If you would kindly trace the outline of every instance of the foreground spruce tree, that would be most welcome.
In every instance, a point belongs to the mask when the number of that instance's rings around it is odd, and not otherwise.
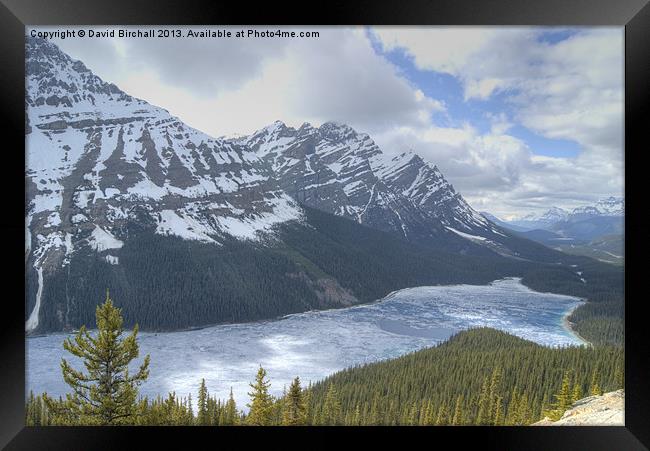
[[[266,426],[271,425],[273,416],[273,399],[269,392],[270,383],[266,378],[266,372],[261,365],[256,376],[255,383],[249,384],[253,391],[249,393],[251,401],[248,405],[250,409],[249,413],[246,419],[246,423],[250,425],[261,426]]]
[[[198,396],[198,404],[197,425],[209,425],[208,404],[208,399],[209,395],[205,383],[205,379],[202,379],[199,389]]]
[[[239,423],[239,415],[237,409],[236,403],[233,396],[232,387],[231,388],[229,398],[225,405],[225,416],[223,424],[227,426],[236,425]]]
[[[293,426],[303,425],[306,424],[307,418],[307,406],[305,402],[303,390],[302,390],[299,377],[296,377],[292,382],[290,386],[289,391],[285,397],[285,401],[282,421],[282,425]]]
[[[63,345],[66,350],[83,361],[86,372],[75,370],[66,359],[62,359],[61,366],[64,380],[73,390],[73,394],[68,394],[65,399],[55,400],[43,395],[48,408],[57,418],[56,423],[62,424],[118,425],[135,423],[137,388],[148,376],[150,358],[148,354],[134,376],[129,375],[128,364],[139,356],[139,346],[136,340],[138,329],[137,323],[131,334],[123,338],[123,320],[120,309],[115,307],[107,292],[105,303],[96,308],[96,325],[98,330],[94,338],[83,325],[73,339],[67,338]]]

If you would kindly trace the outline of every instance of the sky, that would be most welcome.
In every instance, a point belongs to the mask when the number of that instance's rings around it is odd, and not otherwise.
[[[368,133],[386,154],[396,154],[411,150],[433,163],[474,208],[508,219],[555,206],[570,209],[610,196],[624,195],[623,98],[624,51],[623,28],[451,27],[322,27],[318,28],[282,28],[283,31],[318,31],[319,37],[301,38],[71,38],[51,40],[74,58],[81,60],[97,75],[132,95],[164,108],[188,124],[215,137],[248,134],[278,120],[298,128],[304,121],[316,126],[330,120],[347,123],[358,131]],[[243,27],[229,27],[233,34]],[[104,31],[112,28],[90,28]]]

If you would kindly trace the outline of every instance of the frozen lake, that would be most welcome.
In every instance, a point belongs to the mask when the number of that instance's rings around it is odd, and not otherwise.
[[[486,286],[459,285],[410,288],[398,291],[375,303],[335,310],[308,312],[262,322],[213,326],[198,330],[164,333],[139,333],[140,355],[151,354],[150,377],[140,390],[141,394],[153,396],[173,391],[184,396],[191,392],[194,401],[201,378],[205,378],[209,392],[225,399],[231,387],[239,407],[243,408],[248,400],[248,383],[252,381],[260,364],[267,370],[273,394],[280,394],[296,375],[305,383],[321,379],[338,370],[357,364],[391,358],[438,343],[459,330],[479,326],[493,327],[545,345],[581,344],[580,340],[563,326],[563,317],[582,301],[573,297],[534,292],[519,283],[519,279],[503,279]],[[61,376],[60,363],[62,357],[73,363],[80,363],[61,347],[66,333],[27,338],[27,386],[36,393],[46,392],[51,395],[61,395],[69,391]]]

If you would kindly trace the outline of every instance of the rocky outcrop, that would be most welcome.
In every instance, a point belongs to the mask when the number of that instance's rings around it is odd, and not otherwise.
[[[591,396],[580,400],[573,404],[571,408],[566,411],[558,421],[552,421],[547,417],[540,421],[533,424],[533,426],[624,426],[624,390],[617,390],[617,391],[606,393],[600,396]]]

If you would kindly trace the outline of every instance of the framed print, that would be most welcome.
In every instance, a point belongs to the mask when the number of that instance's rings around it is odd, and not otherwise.
[[[3,332],[2,443],[9,449],[114,449],[142,439],[186,446],[191,439],[243,442],[252,434],[281,443],[335,442],[350,437],[381,440],[394,434],[502,449],[648,449],[648,351],[642,298],[629,288],[639,284],[639,218],[643,164],[635,164],[647,119],[649,6],[644,1],[596,2],[336,2],[319,5],[245,5],[198,2],[2,2],[3,120],[7,137],[16,139],[6,149],[3,229],[9,263],[7,307]]]

